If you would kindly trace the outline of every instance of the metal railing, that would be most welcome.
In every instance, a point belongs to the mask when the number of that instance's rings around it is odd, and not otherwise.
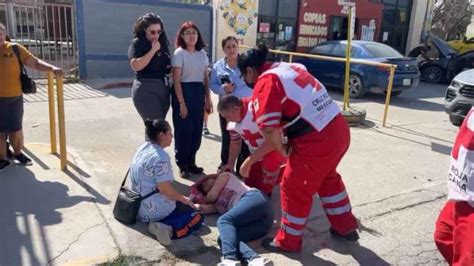
[[[373,66],[385,68],[389,70],[389,73],[387,89],[383,119],[383,125],[385,128],[388,112],[388,108],[390,103],[394,76],[397,65],[369,61],[367,60],[350,58],[350,63],[360,64]],[[294,52],[283,51],[270,49],[269,50],[271,53],[287,55],[289,56],[288,62],[293,62],[293,58],[294,56],[311,58],[315,59],[345,63],[346,59],[344,58],[325,56]],[[349,106],[349,97],[344,97],[344,106]],[[251,49],[253,47],[241,45],[241,48],[247,49]]]
[[[63,76],[55,78],[53,73],[49,72],[47,75],[48,87],[48,101],[49,111],[50,133],[50,145],[52,154],[57,154],[57,140],[56,121],[55,98],[55,91],[56,93],[57,111],[59,135],[59,145],[60,167],[62,171],[66,170],[67,166],[67,156],[66,137],[65,120],[64,101]],[[54,85],[56,85],[56,90],[54,89]]]
[[[6,25],[8,34],[12,41],[20,44],[24,46],[33,54],[40,59],[64,69],[66,77],[77,77],[77,48],[75,28],[75,12],[73,4],[55,4],[36,1],[11,1],[6,1],[0,2],[0,11],[4,9],[6,16],[6,21],[0,21]],[[29,73],[34,78],[46,78],[45,74],[30,68]]]

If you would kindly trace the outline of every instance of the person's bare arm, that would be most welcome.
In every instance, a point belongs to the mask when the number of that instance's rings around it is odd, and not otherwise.
[[[180,116],[183,120],[187,117],[188,113],[187,107],[184,98],[181,83],[181,77],[182,69],[179,67],[173,67],[173,80],[175,93],[179,103],[180,112]]]
[[[189,198],[182,195],[174,189],[174,188],[171,184],[171,182],[159,182],[157,186],[159,192],[168,198],[172,200],[178,201],[183,203],[184,204],[189,205],[194,208],[196,208]]]
[[[215,182],[213,186],[206,196],[206,202],[209,203],[214,203],[217,199],[222,190],[228,182],[230,175],[229,173],[222,173],[217,177]]]
[[[209,82],[209,71],[207,67],[206,66],[206,70],[204,72],[204,80],[205,96],[205,108],[208,113],[212,113],[213,111],[212,104],[212,100],[210,95]]]
[[[282,155],[287,156],[288,156],[288,154],[281,137],[280,129],[272,127],[268,127],[263,129],[263,133],[266,141],[270,144],[273,149],[279,151]]]
[[[130,61],[130,65],[133,71],[140,71],[146,67],[156,53],[158,51],[161,49],[161,45],[160,45],[159,41],[156,41],[152,43],[152,47],[146,54],[139,58],[132,58]]]
[[[39,71],[46,72],[52,72],[57,76],[62,76],[63,74],[63,70],[60,68],[48,63],[36,58],[37,57],[31,57],[31,58],[27,60],[24,64],[29,67],[35,69]]]
[[[242,144],[242,140],[240,139],[238,140],[231,140],[229,146],[229,152],[228,159],[228,163],[220,169],[220,172],[231,171],[233,171],[237,158],[241,150]]]
[[[260,160],[267,154],[275,150],[275,149],[272,144],[271,145],[268,141],[264,141],[262,145],[260,145],[258,149],[253,153],[249,156],[250,160],[251,160],[252,164]]]

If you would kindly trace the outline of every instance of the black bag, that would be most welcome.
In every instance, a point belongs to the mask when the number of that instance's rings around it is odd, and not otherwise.
[[[130,168],[127,172],[123,181],[117,197],[113,211],[114,216],[119,222],[130,225],[136,223],[136,217],[138,213],[140,207],[141,201],[149,197],[154,194],[160,192],[156,189],[142,197],[139,193],[133,190],[126,187],[125,183],[130,171]]]
[[[20,53],[19,49],[17,45],[13,45],[12,47],[17,58],[18,62],[20,66],[20,79],[23,93],[28,94],[32,94],[37,92],[37,90],[36,85],[34,81],[28,74],[22,62],[20,57]]]

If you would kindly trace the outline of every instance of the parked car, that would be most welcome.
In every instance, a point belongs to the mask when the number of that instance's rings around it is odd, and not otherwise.
[[[462,123],[466,115],[474,104],[474,69],[470,69],[460,73],[453,79],[451,83],[448,87],[446,91],[445,98],[445,109],[449,116],[451,123],[456,126],[460,126]]]
[[[381,43],[365,41],[352,41],[351,58],[367,60],[373,62],[395,64],[397,67],[394,78],[392,96],[399,96],[404,90],[417,86],[419,82],[419,73],[415,59],[402,56],[399,52],[389,46]],[[363,97],[368,92],[386,92],[389,74],[389,70],[385,68],[360,64],[351,63],[350,72],[350,97],[357,98]],[[310,73],[327,86],[332,86],[340,88],[344,88],[345,67],[345,63],[309,58],[299,58],[295,61],[304,64]],[[346,53],[347,41],[327,41],[311,48],[308,53],[312,54],[344,58]]]
[[[448,44],[460,54],[473,50],[474,50],[474,37],[472,37],[468,39],[465,36],[463,40],[457,40],[449,41]]]
[[[461,54],[460,54],[440,38],[431,35],[431,49],[435,49],[435,52],[438,56],[429,60],[423,60],[419,63],[419,67],[421,74],[421,80],[431,83],[450,82],[454,76],[466,69],[474,68],[474,50]]]

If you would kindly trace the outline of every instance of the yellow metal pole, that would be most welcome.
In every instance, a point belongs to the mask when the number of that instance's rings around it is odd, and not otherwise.
[[[390,102],[392,90],[394,75],[396,66],[392,66],[390,69],[390,73],[388,85],[387,89],[387,93],[386,97],[384,114],[383,121],[383,127],[386,127],[386,122],[388,111],[388,109]]]
[[[49,72],[47,77],[48,81],[48,93],[49,113],[50,135],[50,139],[51,153],[57,153],[56,129],[55,110],[55,105],[54,100],[55,102],[54,91],[54,80],[53,73]]]
[[[63,79],[62,75],[61,77],[56,77],[57,91],[58,116],[59,133],[60,153],[61,170],[66,170],[67,166],[67,159],[66,138],[65,125],[64,102]]]
[[[293,54],[290,54],[289,57],[289,63],[292,63],[293,59]]]
[[[347,44],[346,51],[345,72],[344,93],[344,97],[343,110],[346,111],[346,110],[349,106],[349,85],[350,65],[351,44],[351,29],[352,25],[351,24],[352,9],[353,8],[349,7],[348,19]]]

